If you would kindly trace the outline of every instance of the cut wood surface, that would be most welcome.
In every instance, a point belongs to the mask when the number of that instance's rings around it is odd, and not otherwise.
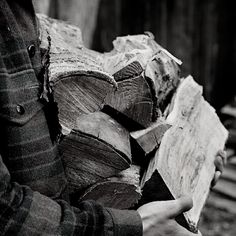
[[[191,195],[193,199],[193,208],[184,214],[185,219],[188,227],[191,231],[196,231],[200,214],[208,194],[210,186],[215,170],[214,161],[217,151],[224,148],[227,137],[227,131],[220,122],[214,110],[202,97],[202,89],[190,76],[182,81],[172,102],[174,103],[172,110],[166,119],[172,126],[164,135],[159,148],[155,156],[151,161],[148,169],[142,181],[143,192],[144,198],[149,196],[149,192],[151,191],[152,200],[159,199],[160,195],[158,188],[162,185],[163,180],[166,187],[166,195],[162,192],[162,197],[173,199],[179,198],[183,195]],[[156,185],[156,192],[153,191]],[[152,185],[152,189],[148,188]]]
[[[54,100],[58,103],[59,111],[59,118],[60,122],[63,127],[63,133],[68,133],[73,128],[76,119],[79,115],[97,111],[102,109],[106,95],[112,91],[117,86],[114,78],[103,70],[102,63],[102,54],[90,50],[84,47],[80,30],[78,27],[72,26],[64,22],[52,19],[39,14],[38,16],[40,23],[40,33],[41,49],[45,51],[47,50],[49,45],[48,36],[50,36],[51,40],[50,54],[49,77],[50,83],[53,87],[54,91]]]
[[[54,96],[55,100],[58,104],[60,124],[62,125],[62,130],[63,134],[69,133],[74,127],[76,123],[76,119],[81,115],[91,113],[102,109],[106,95],[112,91],[112,86],[105,80],[103,80],[103,75],[97,73],[91,72],[76,72],[66,76],[64,75],[62,79],[58,80],[54,85]]]
[[[129,135],[128,131],[117,122],[108,115],[101,112],[95,112],[95,113],[87,115],[81,115],[81,116],[77,118],[77,123],[76,130],[87,134],[97,138],[110,145],[124,156],[125,159],[130,163],[131,163],[131,153],[129,139]]]
[[[139,62],[135,61],[133,62],[114,74],[114,77],[118,85],[118,88],[106,97],[105,104],[108,105],[114,109],[135,122],[144,127],[148,127],[152,121],[153,117],[153,105],[154,107],[153,101],[152,92],[145,78],[142,74],[143,70]]]
[[[79,191],[92,184],[114,175],[123,170],[129,168],[131,161],[131,154],[129,138],[129,133],[117,122],[107,115],[101,112],[85,115],[81,115],[77,120],[77,124],[71,132],[62,141],[59,146],[65,166],[66,173],[69,183],[70,192],[74,192]]]
[[[50,83],[54,88],[55,92],[54,96],[59,108],[59,120],[65,130],[73,128],[74,117],[84,113],[94,112],[103,108],[105,96],[107,104],[144,127],[148,127],[151,123],[156,120],[161,110],[163,111],[170,95],[177,87],[179,80],[179,73],[178,60],[156,43],[151,35],[143,35],[119,37],[114,41],[114,49],[108,53],[100,53],[87,49],[83,44],[81,33],[79,28],[72,26],[60,21],[51,19],[39,14],[41,50],[47,51],[49,45],[48,36],[52,37],[51,38],[49,76]]]
[[[145,129],[136,131],[130,133],[131,136],[143,150],[145,155],[149,154],[151,152],[157,148],[160,144],[163,136],[166,131],[172,126],[168,124],[163,120],[160,119],[154,123],[149,127]]]
[[[121,172],[116,176],[107,179],[101,182],[96,183],[86,190],[84,194],[80,197],[79,201],[88,200],[94,200],[106,207],[110,207],[118,209],[128,209],[134,206],[138,201],[141,197],[140,180],[140,167],[133,164],[130,168]]]
[[[110,52],[105,54],[104,61],[104,70],[111,74],[115,74],[120,71],[124,70],[126,66],[134,62],[138,62],[141,66],[144,72],[143,76],[146,80],[149,86],[151,91],[153,104],[152,115],[152,121],[156,120],[158,116],[160,107],[164,108],[166,99],[171,92],[175,91],[179,81],[179,66],[181,62],[156,43],[152,35],[148,34],[149,35],[139,35],[119,37],[115,40],[113,42],[114,49]],[[148,128],[149,123],[144,126]]]

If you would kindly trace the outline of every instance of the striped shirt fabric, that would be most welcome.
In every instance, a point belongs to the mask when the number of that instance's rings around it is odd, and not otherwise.
[[[133,235],[137,236],[142,235],[142,224],[137,211],[120,210],[105,208],[92,201],[83,202],[75,207],[69,204],[66,189],[67,183],[62,162],[57,150],[56,142],[52,138],[52,130],[48,120],[50,107],[39,100],[39,96],[43,86],[41,56],[39,48],[38,31],[37,23],[31,0],[0,0],[0,7],[0,235],[72,235],[87,235],[91,236],[108,235]]]

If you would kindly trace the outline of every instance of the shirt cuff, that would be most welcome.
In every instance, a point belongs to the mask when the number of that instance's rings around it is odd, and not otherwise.
[[[141,218],[137,211],[131,210],[121,210],[109,208],[104,208],[108,211],[112,218],[113,222],[113,230],[114,236],[142,236],[143,234],[143,228]]]

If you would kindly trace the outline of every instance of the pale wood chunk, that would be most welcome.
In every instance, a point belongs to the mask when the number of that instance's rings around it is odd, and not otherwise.
[[[118,209],[128,209],[134,206],[138,201],[141,197],[140,180],[140,167],[135,165],[131,165],[131,167],[121,172],[117,175],[113,177],[106,179],[105,181],[99,182],[93,185],[88,189],[85,192],[80,198],[79,201],[88,200],[94,200],[99,203],[106,207],[110,207]]]
[[[129,137],[129,133],[117,122],[107,115],[101,112],[98,112],[87,115],[82,115],[77,119],[77,123],[73,130],[62,141],[59,146],[65,166],[65,169],[69,184],[69,191],[72,192],[80,191],[92,184],[114,175],[123,170],[129,168],[131,161],[131,154]]]
[[[193,208],[184,214],[185,222],[190,230],[196,231],[200,214],[209,192],[210,185],[214,175],[215,169],[214,162],[217,151],[224,148],[227,137],[227,132],[221,123],[214,110],[202,97],[202,89],[190,76],[182,81],[172,102],[174,103],[173,108],[166,120],[172,126],[164,135],[159,148],[155,156],[151,161],[142,181],[143,192],[144,198],[149,196],[149,192],[152,192],[152,199],[148,199],[149,201],[162,198],[167,199],[175,199],[185,195],[190,195],[193,199]],[[165,186],[161,191],[158,186],[163,186],[162,180]]]
[[[160,119],[154,123],[149,127],[145,129],[136,131],[130,133],[131,136],[142,149],[143,150],[145,155],[147,155],[157,148],[160,144],[163,136],[167,130],[172,126],[168,124],[163,120]]]
[[[169,103],[173,93],[174,93],[180,81],[179,76],[180,70],[178,65],[164,50],[159,50],[152,58],[148,60],[145,71],[145,77],[149,83],[151,88],[153,92],[154,110],[153,117],[155,121],[158,117],[160,110],[163,112]]]

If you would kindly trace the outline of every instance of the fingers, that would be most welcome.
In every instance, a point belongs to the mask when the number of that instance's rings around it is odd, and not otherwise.
[[[212,186],[213,188],[219,179],[223,171],[224,167],[224,166],[226,163],[226,152],[222,150],[221,150],[217,152],[216,157],[214,162],[216,169],[216,171],[213,179],[211,184],[211,188]]]
[[[223,172],[224,165],[226,165],[227,158],[226,157],[226,152],[221,150],[217,152],[216,157],[214,163],[216,167],[217,172],[218,171]]]
[[[226,151],[222,150],[219,150],[217,153],[217,155],[221,157],[223,161],[223,164],[226,165],[227,159],[227,155]]]
[[[226,158],[226,151],[222,150],[219,150],[217,153],[217,155],[221,156],[222,158]]]
[[[223,172],[224,162],[221,156],[216,156],[214,163],[217,171]]]
[[[219,179],[222,173],[221,171],[216,171],[213,179],[211,183],[211,188],[213,188],[215,186]]]
[[[182,197],[176,200],[172,201],[171,200],[171,205],[169,210],[167,214],[168,214],[168,217],[173,219],[174,218],[186,211],[190,210],[193,206],[193,202],[191,198],[186,196],[187,197]]]

